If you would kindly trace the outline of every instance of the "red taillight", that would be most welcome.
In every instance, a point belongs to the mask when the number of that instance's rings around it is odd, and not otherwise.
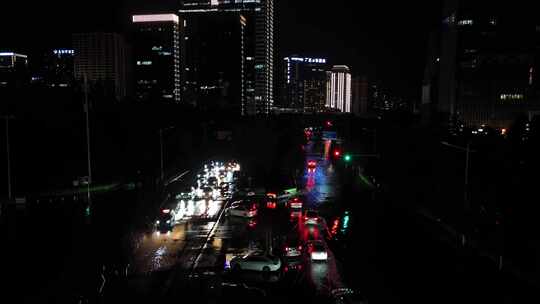
[[[288,267],[286,265],[284,268],[285,273],[286,272],[288,271]]]
[[[306,217],[305,215],[304,220],[306,220],[307,222],[308,218],[307,215]]]
[[[298,247],[299,252],[300,251],[302,250],[302,246],[300,244]]]

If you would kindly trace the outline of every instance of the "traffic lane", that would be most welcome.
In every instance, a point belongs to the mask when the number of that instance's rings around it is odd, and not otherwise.
[[[178,210],[176,219],[177,223],[170,232],[161,232],[156,229],[150,232],[141,232],[140,235],[133,237],[135,251],[131,253],[134,264],[133,271],[140,274],[149,273],[166,269],[182,262],[182,253],[188,251],[197,246],[198,240],[206,238],[211,228],[215,222],[218,212],[224,205],[224,201],[213,201],[199,200],[186,203],[183,201],[179,202]]]
[[[332,163],[327,160],[317,157],[309,157],[308,161],[313,160],[317,162],[317,165],[315,169],[306,168],[302,179],[299,183],[303,186],[304,192],[305,208],[313,209],[317,209],[324,205],[325,203],[333,200],[338,196],[340,188],[336,175],[336,169]]]

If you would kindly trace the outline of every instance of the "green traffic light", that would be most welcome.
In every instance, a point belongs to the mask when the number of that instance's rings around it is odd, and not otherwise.
[[[348,162],[351,160],[351,156],[347,154],[347,155],[344,156],[344,160]]]

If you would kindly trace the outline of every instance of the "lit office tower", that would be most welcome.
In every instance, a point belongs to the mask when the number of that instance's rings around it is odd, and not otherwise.
[[[183,2],[179,12],[180,16],[186,20],[186,68],[187,78],[185,83],[191,99],[198,103],[202,100],[223,100],[225,104],[238,108],[238,112],[244,114],[268,114],[274,102],[273,83],[274,63],[273,59],[274,17],[273,0],[238,0],[234,1],[218,0],[191,0]],[[215,106],[209,103],[209,107]]]
[[[274,7],[273,0],[261,0],[261,10],[256,13],[256,36],[255,40],[256,44],[255,57],[255,94],[256,114],[269,114],[274,103],[273,85],[274,83],[273,77],[274,71],[274,55],[273,51],[274,47]]]
[[[526,3],[520,1],[519,5],[503,2],[491,2],[487,5],[474,1],[447,0],[444,5],[443,16],[438,29],[431,34],[423,89],[422,103],[438,113],[445,119],[450,118],[453,126],[479,127],[486,125],[495,128],[508,128],[518,116],[534,113],[539,110],[540,92],[540,83],[537,78],[540,67],[540,57],[537,50],[540,46],[540,28],[534,2]]]
[[[285,57],[283,61],[284,65],[283,71],[282,88],[282,96],[283,106],[287,108],[299,109],[305,112],[319,112],[323,110],[326,102],[326,69],[327,71],[326,59],[301,57],[297,55]]]
[[[348,67],[344,65],[335,65],[332,70],[327,73],[327,92],[326,107],[332,110],[336,110],[341,112],[350,113],[351,111],[351,76],[350,71]]]
[[[180,38],[182,31],[182,23],[176,14],[149,14],[145,15],[134,15],[132,18],[134,29],[133,40],[134,38],[134,58],[133,58],[135,70],[135,96],[138,101],[158,100],[163,100],[177,103],[181,101],[181,70],[182,62]]]
[[[94,33],[78,33],[73,35],[73,43],[75,56],[74,63],[74,71],[75,79],[82,82],[86,74],[89,85],[95,90],[99,88],[103,90],[103,95],[115,97],[117,101],[125,98],[128,92],[127,79],[127,51],[125,41],[121,35],[114,33],[108,33],[96,32]]]
[[[28,80],[28,59],[26,55],[16,53],[12,52],[0,52],[0,88],[7,87],[14,87],[19,88],[25,84]]]

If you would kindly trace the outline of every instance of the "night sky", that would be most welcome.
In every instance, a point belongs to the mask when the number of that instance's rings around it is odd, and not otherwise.
[[[348,1],[344,0],[318,1],[296,0],[292,1],[276,0],[277,26],[276,46],[281,57],[295,53],[311,56],[327,57],[331,63],[349,65],[352,69],[353,75],[368,75],[370,79],[377,81],[396,95],[418,99],[427,43],[427,33],[438,22],[440,13],[440,0],[424,2],[398,1]],[[70,46],[70,32],[92,30],[121,30],[127,26],[130,12],[143,12],[156,9],[165,10],[176,7],[178,0],[121,0],[107,1],[103,0],[83,1],[52,0],[50,1],[9,1],[3,4],[0,19],[0,49],[12,49],[30,54],[40,48]]]

